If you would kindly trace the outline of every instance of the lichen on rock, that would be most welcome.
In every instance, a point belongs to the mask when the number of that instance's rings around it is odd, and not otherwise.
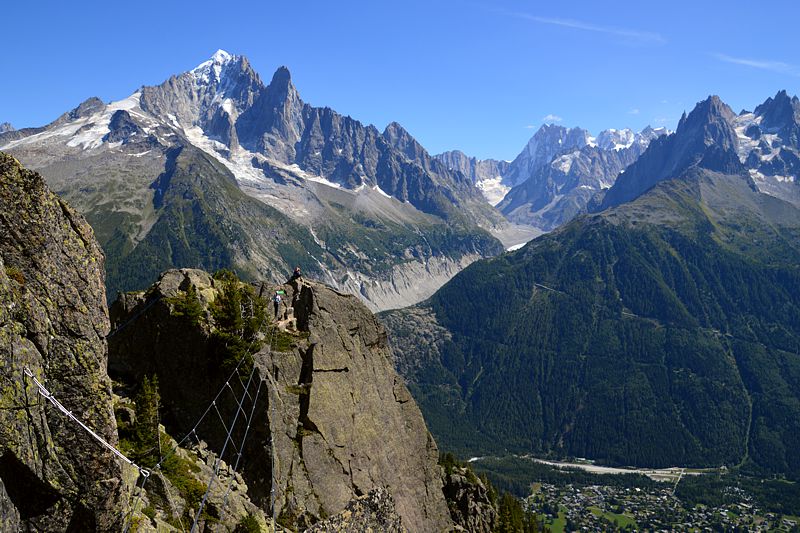
[[[112,454],[40,396],[34,382],[23,373],[26,368],[58,398],[60,402],[110,443],[117,442],[111,403],[110,382],[106,373],[107,351],[105,337],[109,329],[104,282],[103,255],[84,219],[48,189],[40,175],[26,170],[13,158],[0,152],[0,373],[4,383],[0,400],[0,507],[9,510],[3,513],[3,531],[29,528],[37,530],[113,531],[120,529],[127,502],[121,482],[121,468]]]

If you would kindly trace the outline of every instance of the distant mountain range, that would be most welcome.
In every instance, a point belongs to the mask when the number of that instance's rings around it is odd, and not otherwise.
[[[471,178],[490,203],[497,206],[508,219],[516,223],[532,225],[545,231],[549,231],[570,220],[585,209],[592,196],[613,184],[618,174],[639,157],[652,140],[670,132],[664,128],[646,128],[637,134],[629,129],[608,129],[593,137],[587,130],[550,124],[545,124],[535,133],[521,153],[511,162],[470,158],[460,152],[448,152],[435,156],[450,168],[460,171]]]
[[[638,160],[652,142],[673,133],[665,128],[647,127],[638,133],[628,129],[607,129],[594,137],[584,129],[545,124],[535,133],[521,153],[512,162],[472,158],[458,151],[447,152],[434,156],[451,169],[459,171],[470,178],[483,193],[487,201],[496,207],[512,222],[534,226],[544,231],[551,231],[594,206],[600,205],[605,192],[614,185],[619,175]],[[725,116],[737,139],[736,151],[742,164],[747,168],[759,189],[796,203],[799,189],[792,184],[800,169],[796,126],[799,106],[797,97],[789,97],[785,91],[781,91],[751,112],[743,111],[737,115],[731,111]],[[666,164],[657,169],[649,169],[651,181],[657,181],[659,175],[674,173],[675,169]],[[669,148],[668,152],[679,158],[680,152]]]
[[[358,294],[374,309],[398,307],[422,300],[472,260],[501,253],[504,246],[525,242],[538,232],[509,224],[496,209],[486,203],[470,177],[430,156],[399,123],[391,123],[383,132],[329,109],[303,103],[286,67],[278,68],[269,84],[264,84],[245,58],[218,51],[208,61],[157,86],[143,86],[126,99],[107,104],[93,97],[45,127],[0,132],[0,147],[44,175],[53,188],[84,213],[94,228],[107,255],[109,291],[141,289],[153,282],[160,272],[171,267],[236,268],[243,276],[279,279],[295,265],[343,290]]]
[[[613,464],[657,466],[737,466],[754,473],[778,473],[800,480],[800,382],[800,204],[797,200],[798,100],[781,92],[751,112],[735,113],[715,95],[700,103],[681,120],[675,133],[654,138],[642,155],[588,205],[590,212],[531,242],[521,250],[470,265],[423,304],[382,315],[399,354],[397,362],[441,446],[472,456],[493,453],[549,453],[590,458]]]

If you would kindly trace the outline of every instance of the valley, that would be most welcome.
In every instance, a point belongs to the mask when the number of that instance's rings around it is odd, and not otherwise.
[[[510,456],[483,458],[470,463],[477,472],[487,475],[497,487],[505,488],[524,498],[527,504],[551,531],[573,531],[585,528],[591,531],[662,530],[701,531],[705,530],[792,531],[799,525],[797,511],[800,507],[800,488],[797,483],[779,479],[767,480],[723,469],[616,469],[589,465],[584,461],[562,462]],[[649,475],[655,472],[666,474],[655,479]],[[676,473],[686,471],[679,481]]]
[[[636,474],[643,475],[655,481],[660,481],[672,483],[676,485],[683,476],[693,476],[707,474],[719,473],[720,469],[709,468],[703,469],[680,467],[675,466],[661,469],[622,467],[610,467],[595,464],[591,461],[577,459],[573,462],[567,461],[555,461],[526,455],[514,458],[528,460],[559,469],[574,470],[579,470],[594,474],[609,475],[617,475]],[[477,457],[468,459],[470,463],[478,462],[486,458]]]

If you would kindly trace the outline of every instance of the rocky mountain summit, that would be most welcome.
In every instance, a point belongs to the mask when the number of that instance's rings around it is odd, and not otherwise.
[[[6,133],[15,131],[15,129],[12,124],[11,124],[7,122],[3,122],[5,123],[0,123],[0,134]]]
[[[694,165],[699,164],[710,170],[735,174],[744,169],[736,156],[737,137],[732,124],[735,115],[731,109],[716,96],[711,96],[696,106],[688,116],[684,114],[679,123],[676,133],[653,144],[651,149],[621,174],[611,188],[606,192],[600,205],[600,209],[618,205],[636,198],[660,181],[678,175]]]
[[[241,470],[250,501],[265,510],[274,506],[273,514],[283,525],[304,528],[345,510],[352,499],[384,487],[391,496],[398,518],[408,531],[442,531],[451,525],[442,489],[441,471],[437,464],[438,452],[415,403],[393,368],[384,330],[356,297],[338,293],[315,282],[265,288],[264,294],[285,290],[290,313],[297,330],[272,330],[253,360],[263,391],[256,415],[249,423],[253,431],[243,452]],[[223,381],[213,335],[202,322],[190,327],[184,317],[176,314],[173,302],[191,290],[205,304],[220,298],[221,282],[198,270],[167,271],[148,292],[125,295],[112,307],[113,324],[119,329],[110,342],[110,367],[112,375],[123,383],[136,383],[148,375],[158,375],[164,409],[163,419],[167,432],[176,436],[188,430],[204,410]],[[197,428],[197,433],[214,453],[221,453],[226,433],[217,423]],[[236,413],[237,406],[227,397],[218,406],[223,417]]]
[[[4,531],[119,531],[128,501],[121,479],[122,471],[114,455],[41,396],[32,378],[36,378],[64,407],[90,426],[105,440],[115,445],[118,436],[111,407],[111,386],[106,371],[107,350],[105,337],[109,330],[104,283],[103,256],[86,221],[48,189],[40,175],[22,168],[15,159],[0,152],[0,371],[4,381],[0,414],[0,528]]]

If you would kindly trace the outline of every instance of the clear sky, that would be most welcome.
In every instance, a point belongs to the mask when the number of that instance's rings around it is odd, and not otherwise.
[[[6,2],[3,8],[3,53],[0,57],[0,122],[9,121],[17,128],[45,124],[92,95],[108,101],[124,98],[142,84],[154,84],[203,62],[218,48],[246,56],[267,83],[278,65],[288,66],[302,98],[313,105],[329,107],[382,129],[392,120],[403,124],[432,154],[454,148],[482,158],[512,159],[545,119],[595,132],[614,127],[675,126],[682,112],[710,94],[718,94],[737,111],[753,107],[782,88],[796,95],[800,81],[800,3],[793,1],[643,1],[589,2],[385,0],[345,1],[173,1],[99,2],[27,0]]]

